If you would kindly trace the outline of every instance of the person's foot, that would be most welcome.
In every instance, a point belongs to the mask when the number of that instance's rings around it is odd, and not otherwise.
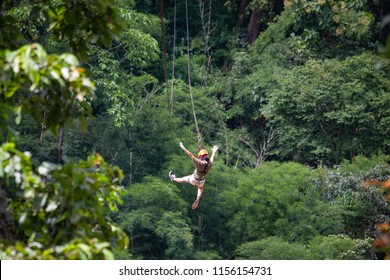
[[[174,183],[174,180],[176,176],[175,175],[171,170],[169,173],[169,177],[172,183]]]
[[[199,200],[195,200],[195,201],[192,206],[192,208],[194,211],[197,207],[199,202]]]

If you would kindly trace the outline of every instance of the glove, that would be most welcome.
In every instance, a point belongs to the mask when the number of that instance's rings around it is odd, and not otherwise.
[[[215,152],[218,150],[218,146],[214,145],[212,148],[212,151]]]
[[[180,147],[181,147],[184,151],[185,147],[182,142],[179,142]]]

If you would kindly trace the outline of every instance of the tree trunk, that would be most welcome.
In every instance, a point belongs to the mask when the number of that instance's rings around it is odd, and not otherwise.
[[[4,184],[2,183],[4,183],[0,178],[0,239],[5,239],[12,242],[15,241],[15,236],[13,224],[13,219],[11,215],[8,210],[8,204],[6,200],[6,196],[5,192],[3,188]]]
[[[239,33],[240,28],[242,24],[243,18],[245,13],[246,3],[247,5],[247,0],[241,0],[240,3],[237,16],[236,23],[234,28],[233,35],[234,39],[236,39]]]
[[[250,44],[252,44],[257,38],[259,30],[259,28],[261,13],[259,9],[258,8],[254,8],[251,14],[250,22],[249,22],[247,34],[247,39]]]
[[[129,185],[132,185],[133,181],[133,154],[132,150],[130,147],[129,158],[130,171],[129,174]]]
[[[58,150],[58,154],[57,163],[61,163],[62,161],[62,152],[63,148],[64,132],[64,127],[62,126],[59,131],[59,135]]]
[[[205,66],[208,71],[211,67],[211,55],[210,51],[211,47],[209,43],[209,41],[211,34],[212,30],[211,26],[212,8],[212,0],[208,0],[208,6],[206,9],[206,1],[204,0],[198,0],[199,5],[199,9],[201,20],[203,32],[205,48],[205,53],[206,61]],[[208,81],[207,80],[207,73],[205,73],[206,75],[205,84],[207,85]]]
[[[41,142],[43,141],[44,133],[44,132],[46,128],[45,124],[46,116],[46,110],[44,110],[43,115],[43,117],[41,125],[40,141]],[[49,96],[47,96],[46,99],[47,101],[49,98]]]
[[[160,14],[160,21],[161,33],[162,47],[161,45],[162,53],[163,66],[164,76],[164,80],[166,87],[167,96],[168,104],[168,111],[170,108],[170,103],[169,90],[167,80],[167,57],[166,38],[165,30],[164,17],[165,16],[164,9],[164,0],[159,0]]]
[[[235,25],[233,31],[233,35],[229,48],[229,54],[235,48],[239,34],[240,28],[242,24],[243,18],[245,13],[246,3],[247,5],[247,0],[241,0],[239,4],[239,6],[236,20]],[[226,71],[229,67],[232,62],[232,60],[230,59],[226,59],[224,66],[222,67],[222,71]]]

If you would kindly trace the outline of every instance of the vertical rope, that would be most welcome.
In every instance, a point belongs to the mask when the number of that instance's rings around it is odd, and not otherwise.
[[[196,116],[194,103],[193,98],[191,83],[190,64],[190,60],[189,33],[188,14],[188,5],[187,0],[185,1],[186,11],[186,21],[187,41],[187,47],[188,69],[188,81],[190,94],[192,106],[193,114],[197,132],[198,140],[199,144],[200,142],[200,133],[198,124]]]
[[[174,81],[175,65],[175,61],[176,43],[176,0],[174,2],[174,25],[173,44],[173,53],[172,70],[171,87],[170,106],[170,114],[172,117],[173,113],[173,106],[174,88]]]
[[[162,57],[163,63],[164,81],[167,100],[167,109],[169,113],[170,108],[170,104],[169,87],[168,83],[167,64],[167,52],[166,39],[166,35],[164,19],[165,15],[164,10],[164,0],[158,0],[159,4],[160,12],[159,10],[160,21],[161,37],[161,41]]]

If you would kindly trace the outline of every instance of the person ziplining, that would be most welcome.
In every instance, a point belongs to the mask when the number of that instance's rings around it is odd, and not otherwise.
[[[192,209],[196,209],[198,205],[200,199],[203,193],[203,187],[205,182],[205,178],[207,174],[212,167],[216,151],[218,150],[218,146],[214,145],[212,148],[212,154],[210,159],[208,158],[208,154],[207,150],[201,148],[201,135],[198,124],[196,116],[195,107],[193,97],[191,84],[190,57],[189,37],[188,16],[188,6],[187,1],[185,1],[186,11],[186,18],[187,40],[187,51],[188,83],[194,119],[195,124],[198,135],[198,159],[189,151],[185,147],[182,142],[179,143],[181,147],[187,155],[191,158],[194,163],[196,167],[192,174],[181,178],[176,178],[176,176],[171,170],[169,173],[169,177],[172,183],[176,182],[179,183],[184,183],[186,182],[190,184],[198,187],[197,197],[192,206]],[[171,115],[173,108],[173,98],[174,64],[173,60],[172,78],[171,101]],[[175,3],[175,21],[174,28],[176,27],[176,0]],[[175,52],[175,39],[173,49]],[[174,38],[176,33],[175,28],[174,30]],[[173,58],[175,57],[173,52]]]
[[[191,158],[194,163],[196,167],[193,173],[190,175],[179,178],[176,178],[176,175],[171,170],[169,173],[169,177],[172,183],[176,182],[177,183],[188,183],[198,187],[197,193],[197,197],[192,206],[193,211],[197,208],[200,199],[203,193],[203,188],[205,183],[205,179],[207,174],[211,168],[213,164],[216,151],[218,150],[218,146],[214,145],[212,148],[212,154],[210,160],[208,157],[208,153],[206,149],[202,149],[198,145],[198,158],[195,157],[190,151],[186,149],[182,142],[179,142],[180,146],[187,155]]]

